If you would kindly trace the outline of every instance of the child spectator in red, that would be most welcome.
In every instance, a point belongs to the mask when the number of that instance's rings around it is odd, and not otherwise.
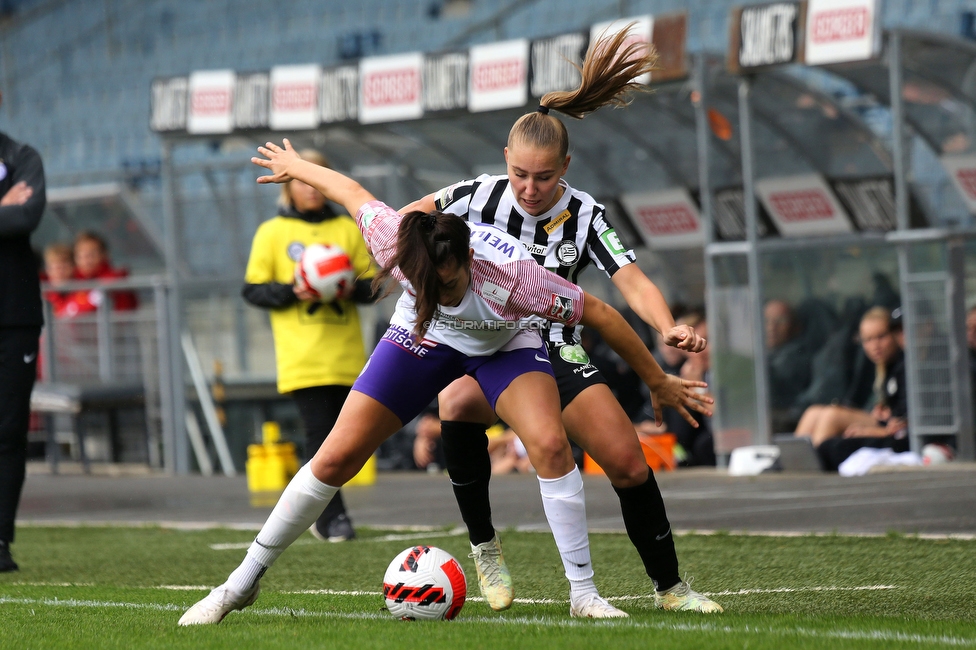
[[[104,279],[108,280],[128,277],[128,270],[112,268],[109,260],[107,244],[101,236],[89,231],[83,231],[77,235],[74,245],[75,279],[82,280]],[[138,303],[135,293],[128,291],[111,291],[114,310],[131,310],[136,309]],[[87,302],[90,306],[89,311],[96,309],[104,297],[105,292],[96,289],[87,292]]]

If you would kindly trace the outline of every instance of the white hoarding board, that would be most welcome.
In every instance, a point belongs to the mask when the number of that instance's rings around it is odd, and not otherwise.
[[[668,190],[625,194],[619,199],[648,247],[658,249],[685,248],[704,245],[704,233],[698,209],[686,189]]]
[[[825,181],[817,174],[762,179],[756,182],[756,194],[783,236],[804,236],[851,232],[852,228],[851,221]]]
[[[469,100],[468,108],[472,112],[478,112],[524,106],[528,98],[528,81],[529,41],[524,38],[510,41],[475,46],[470,49]]]
[[[233,99],[236,74],[231,70],[192,71],[189,78],[189,107],[187,119],[187,131],[194,134],[229,133],[233,128]]]
[[[630,31],[630,35],[623,44],[624,49],[632,43],[651,43],[653,31],[653,16],[649,15],[639,16],[592,24],[590,31],[590,48],[602,37],[609,38],[625,28],[631,23],[635,23]],[[643,84],[650,84],[650,74],[638,76],[634,81]]]
[[[271,69],[271,94],[270,127],[275,130],[316,128],[319,124],[318,94],[321,72],[320,65],[291,65],[289,66],[277,66]]]
[[[373,123],[417,119],[423,115],[422,92],[423,56],[420,52],[399,55],[365,58],[360,63],[360,105],[359,120],[363,123]]]
[[[970,155],[946,156],[941,158],[941,162],[971,214],[976,214],[976,156]]]
[[[878,0],[808,0],[805,49],[805,62],[809,65],[816,65],[865,60],[877,56],[880,50],[880,38]]]

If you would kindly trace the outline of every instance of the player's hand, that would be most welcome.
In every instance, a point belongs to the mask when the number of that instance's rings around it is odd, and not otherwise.
[[[0,199],[0,207],[24,205],[33,195],[33,189],[24,181],[20,181],[12,186]]]
[[[308,287],[295,284],[293,287],[293,291],[296,297],[301,301],[317,301],[319,298],[318,294]]]
[[[270,170],[272,174],[256,178],[259,184],[278,183],[283,183],[293,180],[287,172],[288,166],[295,161],[301,159],[286,137],[283,141],[284,148],[268,141],[264,147],[258,147],[258,152],[266,158],[252,157],[251,162]]]
[[[698,423],[687,409],[691,409],[710,417],[712,412],[708,405],[715,403],[713,398],[701,389],[707,388],[707,383],[700,381],[685,380],[673,375],[667,375],[666,382],[651,390],[651,397],[655,420],[655,424],[659,426],[663,424],[663,407],[670,407],[676,410],[688,423],[697,428]]]
[[[672,328],[667,332],[663,334],[665,344],[688,352],[700,352],[705,349],[707,342],[704,338],[698,335],[692,327],[686,324],[682,324]]]

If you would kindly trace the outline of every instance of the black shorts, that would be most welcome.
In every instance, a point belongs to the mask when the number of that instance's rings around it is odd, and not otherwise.
[[[598,368],[592,364],[580,345],[556,345],[547,342],[547,348],[560,395],[561,409],[565,409],[582,391],[591,386],[608,383]]]

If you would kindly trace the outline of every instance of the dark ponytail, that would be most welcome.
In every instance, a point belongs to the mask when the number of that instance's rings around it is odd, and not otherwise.
[[[390,277],[393,269],[398,267],[411,284],[415,293],[416,319],[414,333],[421,338],[426,332],[427,326],[434,316],[437,309],[440,295],[440,280],[437,269],[453,261],[462,267],[468,267],[470,243],[470,231],[466,222],[459,217],[437,211],[431,212],[412,211],[404,216],[399,226],[395,254],[373,280],[374,292],[385,284]]]

